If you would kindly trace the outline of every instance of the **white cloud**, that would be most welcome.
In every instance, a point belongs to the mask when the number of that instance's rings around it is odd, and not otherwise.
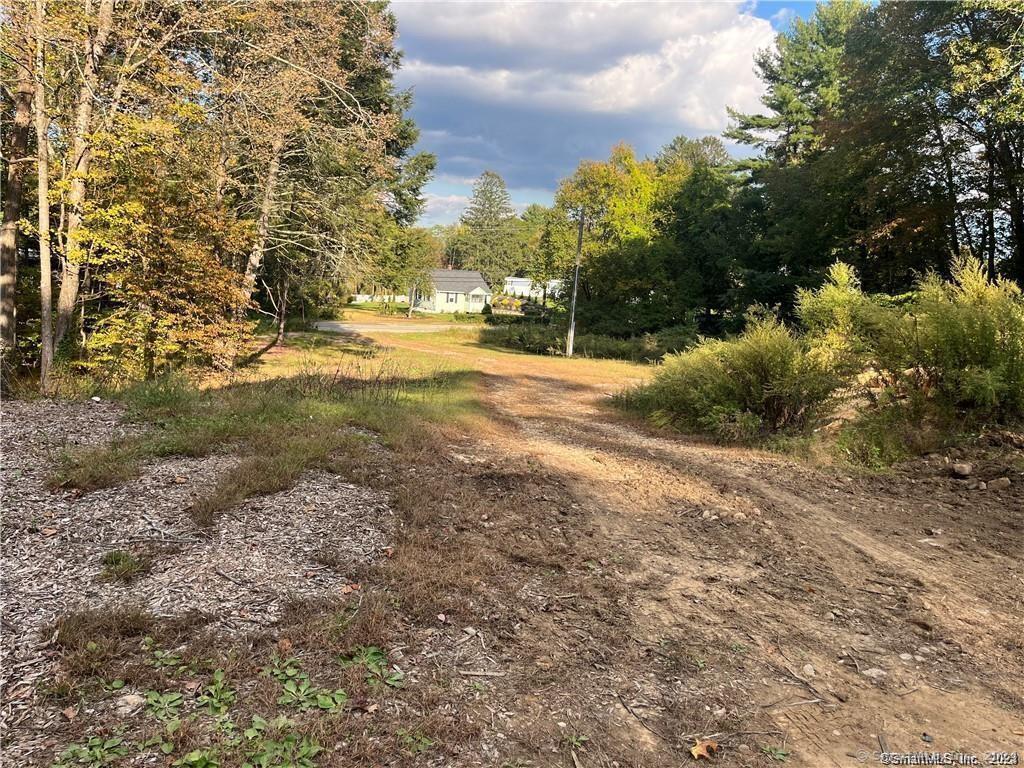
[[[457,219],[465,208],[469,200],[468,196],[455,194],[443,195],[434,194],[429,192],[424,195],[425,203],[422,219],[426,221],[451,221]]]
[[[503,66],[442,63],[420,59],[405,60],[400,77],[404,83],[437,92],[457,93],[484,102],[536,107],[559,112],[579,111],[603,114],[647,114],[651,120],[679,123],[680,128],[698,132],[720,132],[727,123],[726,106],[749,110],[757,108],[762,86],[753,71],[753,53],[772,44],[775,34],[770,21],[754,17],[743,6],[720,3],[567,2],[563,3],[500,3],[396,4],[400,29],[419,38],[465,45],[485,43],[502,55]]]

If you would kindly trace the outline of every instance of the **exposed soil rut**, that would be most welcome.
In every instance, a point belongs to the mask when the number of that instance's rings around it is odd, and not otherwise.
[[[970,752],[986,765],[988,752],[1024,751],[1024,567],[1024,494],[1020,483],[999,493],[969,492],[947,476],[940,457],[882,477],[852,477],[842,470],[818,470],[766,453],[652,435],[622,422],[601,405],[605,395],[622,384],[532,371],[525,358],[488,358],[486,398],[498,420],[514,428],[496,429],[476,449],[501,465],[531,467],[538,483],[566,488],[574,509],[555,528],[539,532],[569,543],[564,567],[590,601],[560,607],[562,617],[532,623],[533,643],[569,624],[577,627],[574,650],[555,660],[545,702],[561,687],[572,692],[578,708],[609,706],[604,715],[622,727],[609,727],[598,763],[629,755],[635,764],[683,761],[693,735],[721,734],[720,764],[770,764],[765,747],[787,751],[789,765],[844,766],[878,762],[877,752]],[[609,683],[634,690],[635,704],[607,705]],[[585,571],[594,560],[612,577],[594,580]],[[600,652],[596,679],[586,649],[595,642]],[[623,650],[622,637],[643,647],[640,654]],[[532,711],[539,720],[547,710],[539,704]]]

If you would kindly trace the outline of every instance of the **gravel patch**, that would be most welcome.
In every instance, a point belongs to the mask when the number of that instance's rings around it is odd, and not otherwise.
[[[54,671],[57,661],[46,630],[63,614],[90,608],[137,606],[161,618],[200,612],[209,615],[211,628],[228,636],[275,623],[289,600],[337,594],[356,567],[383,556],[395,524],[385,495],[322,472],[311,472],[289,491],[249,500],[219,518],[212,530],[197,529],[186,509],[237,464],[237,458],[223,453],[203,458],[174,458],[150,463],[140,477],[122,486],[83,494],[49,491],[45,481],[63,449],[103,443],[140,429],[124,422],[123,408],[108,402],[4,402],[2,428],[2,570],[3,628],[0,646],[0,730],[7,756],[32,751],[29,744],[18,745],[19,725],[39,734],[51,714],[36,710],[34,689]],[[102,556],[115,549],[151,552],[151,569],[126,584],[102,579]]]

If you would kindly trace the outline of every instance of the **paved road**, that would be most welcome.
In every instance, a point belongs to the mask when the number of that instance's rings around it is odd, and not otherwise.
[[[416,320],[398,319],[367,323],[334,320],[330,321],[319,321],[314,324],[317,329],[337,333],[362,334],[379,333],[426,333],[443,331],[455,328],[473,327],[463,323],[437,322],[427,322]]]

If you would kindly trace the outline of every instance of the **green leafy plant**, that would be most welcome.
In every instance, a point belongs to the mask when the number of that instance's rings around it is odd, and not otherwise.
[[[348,699],[345,691],[340,689],[332,692],[319,689],[311,684],[308,679],[289,679],[283,685],[283,691],[278,700],[279,704],[298,707],[301,711],[315,708],[326,711],[333,711],[342,707]]]
[[[110,765],[128,754],[128,746],[123,737],[119,736],[108,738],[93,736],[83,743],[69,746],[61,755],[54,768],[70,768],[70,766],[88,766],[92,768],[97,768]]]
[[[217,754],[213,749],[197,749],[188,753],[173,763],[173,766],[184,768],[220,768],[220,763]]]
[[[181,719],[174,719],[167,722],[165,728],[165,732],[151,737],[139,745],[140,751],[146,751],[156,746],[162,754],[171,754],[175,748],[175,744],[172,739],[180,728],[181,724]]]
[[[342,657],[341,662],[343,667],[363,666],[366,670],[366,681],[372,687],[386,686],[397,688],[402,686],[404,679],[404,673],[397,668],[389,667],[387,654],[377,646],[359,646],[350,657]]]
[[[211,682],[204,688],[197,700],[200,706],[204,706],[211,715],[218,716],[225,714],[236,699],[235,692],[226,684],[225,672],[221,669],[216,669],[213,674]]]
[[[589,737],[582,734],[574,734],[566,737],[566,742],[571,749],[582,749],[589,741]]]
[[[403,747],[409,754],[416,755],[420,754],[429,750],[435,746],[435,742],[420,731],[418,730],[399,729],[397,733],[401,741]]]
[[[156,646],[155,641],[150,637],[144,637],[141,643],[142,650],[151,652],[151,659],[149,663],[153,666],[159,668],[183,668],[187,666],[182,657],[178,654]]]
[[[147,711],[158,720],[168,722],[178,718],[179,711],[183,703],[183,694],[176,692],[161,693],[157,691],[146,691],[146,698]]]
[[[347,700],[347,693],[343,690],[327,691],[314,686],[306,673],[302,671],[299,662],[293,658],[282,660],[275,656],[272,660],[272,664],[265,672],[282,684],[282,692],[278,699],[279,704],[297,707],[301,710],[317,709],[325,711],[333,711],[342,708]]]
[[[298,659],[290,658],[282,660],[275,654],[271,660],[271,665],[264,672],[282,684],[289,680],[308,679],[308,677],[301,669]]]
[[[790,752],[781,747],[771,746],[766,746],[762,748],[762,752],[770,758],[779,762],[786,762],[788,759],[789,753]]]
[[[294,730],[294,724],[286,718],[278,718],[270,722],[255,715],[251,724],[243,733],[246,743],[246,760],[243,764],[243,768],[316,768],[315,757],[324,749],[310,738],[296,734]]]

